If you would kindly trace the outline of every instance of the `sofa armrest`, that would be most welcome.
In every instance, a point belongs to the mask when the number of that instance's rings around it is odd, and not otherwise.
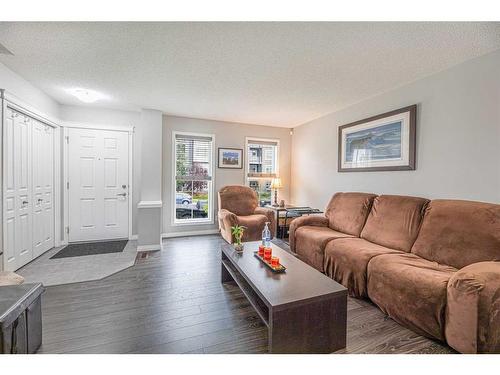
[[[267,221],[270,222],[269,227],[272,237],[275,237],[276,233],[276,223],[275,212],[272,210],[267,208],[261,207],[257,207],[254,212],[255,214],[259,214],[264,215],[267,217]]]
[[[308,216],[303,216],[296,218],[291,222],[289,230],[289,243],[291,251],[295,253],[295,232],[299,227],[304,226],[318,226],[327,227],[329,222],[327,218],[323,216],[315,215],[310,215]]]
[[[447,298],[445,336],[449,345],[458,351],[464,353],[500,353],[500,262],[489,261],[471,264],[461,269],[450,278],[447,289]]]

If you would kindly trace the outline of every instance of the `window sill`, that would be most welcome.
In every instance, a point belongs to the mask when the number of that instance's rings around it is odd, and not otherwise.
[[[183,221],[175,221],[175,219],[172,223],[172,226],[186,226],[205,225],[212,225],[214,224],[214,220],[213,219],[201,220],[197,220],[195,219],[189,220],[190,219]]]

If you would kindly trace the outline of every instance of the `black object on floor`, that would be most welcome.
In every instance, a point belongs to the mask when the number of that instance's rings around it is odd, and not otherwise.
[[[77,243],[68,245],[50,258],[51,259],[74,257],[103,254],[112,253],[122,252],[127,244],[128,240],[115,240],[113,241],[94,242],[82,243]]]

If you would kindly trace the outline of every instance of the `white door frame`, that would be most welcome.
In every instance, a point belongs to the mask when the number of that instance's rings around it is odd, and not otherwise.
[[[62,124],[63,128],[63,202],[64,200],[63,224],[64,228],[63,233],[63,244],[69,244],[69,233],[68,229],[69,225],[69,192],[68,188],[69,180],[69,158],[68,135],[69,128],[89,129],[127,132],[128,134],[129,155],[128,182],[128,192],[129,196],[128,205],[128,239],[133,240],[132,228],[133,210],[133,156],[134,134],[134,126],[129,126],[121,127],[105,125],[82,123],[65,122]]]
[[[3,206],[6,175],[6,162],[5,158],[6,146],[5,128],[4,126],[8,107],[25,115],[33,118],[55,129],[53,134],[54,140],[54,178],[53,182],[54,194],[53,198],[54,222],[54,246],[61,246],[61,217],[60,213],[61,207],[61,179],[60,168],[61,162],[60,143],[58,140],[61,134],[61,128],[56,119],[39,111],[3,89],[0,89],[0,98],[2,109],[1,114],[2,114],[0,123],[2,139],[1,146],[2,172],[2,183],[0,187],[1,192],[0,209],[0,215],[4,223],[4,217]],[[2,225],[0,229],[2,232],[2,249],[4,248],[5,240],[4,226]],[[3,266],[5,265],[6,259]]]

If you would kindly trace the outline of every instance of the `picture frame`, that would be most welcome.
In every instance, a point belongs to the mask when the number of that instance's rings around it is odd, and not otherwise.
[[[233,148],[218,148],[218,168],[225,169],[243,169],[243,149]]]
[[[417,106],[416,104],[340,126],[338,130],[338,172],[389,171],[416,170],[416,118]]]

